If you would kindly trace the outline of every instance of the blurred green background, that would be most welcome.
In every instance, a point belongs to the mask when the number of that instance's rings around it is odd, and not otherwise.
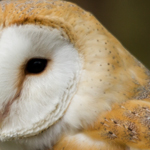
[[[86,10],[90,11],[91,13],[95,15],[100,22],[115,36],[116,36],[123,45],[137,58],[145,65],[150,69],[150,0],[67,0],[77,4]]]

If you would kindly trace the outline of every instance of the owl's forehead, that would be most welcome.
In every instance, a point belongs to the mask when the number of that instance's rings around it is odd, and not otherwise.
[[[52,7],[57,5],[58,1],[60,2],[61,1],[61,3],[66,3],[66,2],[62,0],[29,0],[25,1],[27,0],[23,0],[17,1],[19,0],[14,0],[13,3],[15,5],[15,9],[17,10],[21,10],[21,11],[25,9],[26,7],[27,9],[29,5],[33,7],[29,8],[31,9],[26,12],[29,13],[30,13],[31,10],[37,7],[40,8],[42,8],[44,4],[45,5],[46,5],[48,9],[52,8]],[[6,1],[2,1],[1,4],[1,8],[3,12],[7,9],[6,6],[7,5],[12,4],[12,0],[4,0]],[[44,10],[46,8],[45,6]],[[37,5],[39,6],[36,6]]]
[[[81,9],[82,8],[76,6],[75,4],[61,0],[18,0],[10,1],[12,0],[8,0],[0,2],[0,14],[1,18],[0,22],[7,21],[13,20],[19,18],[17,19],[22,19],[25,17],[36,17],[40,15],[44,16],[47,15],[53,15],[56,13],[60,16],[62,17],[63,15],[63,11],[70,13],[70,10],[75,14],[77,15],[81,13],[81,10],[84,15],[85,13],[85,11]],[[7,14],[6,16],[2,16],[5,14]],[[12,17],[13,15],[13,19]]]

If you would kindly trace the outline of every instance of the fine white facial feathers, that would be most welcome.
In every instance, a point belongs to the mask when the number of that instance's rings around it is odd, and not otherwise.
[[[56,29],[53,29],[30,25],[26,25],[24,26],[12,26],[3,30],[0,40],[0,66],[1,70],[0,75],[1,80],[0,87],[0,104],[3,115],[1,115],[1,127],[0,131],[1,137],[1,141],[6,141],[12,139],[17,139],[22,137],[26,137],[33,136],[38,134],[49,127],[54,124],[62,117],[68,106],[71,100],[73,95],[76,91],[80,69],[80,63],[78,54],[75,48],[70,44],[68,40],[61,36],[61,32]],[[25,74],[25,67],[28,61],[34,58],[43,58],[49,60],[45,70],[39,74]]]

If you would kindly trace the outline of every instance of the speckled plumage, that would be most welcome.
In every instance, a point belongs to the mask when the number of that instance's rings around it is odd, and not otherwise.
[[[63,36],[71,42],[77,50],[82,60],[82,70],[77,92],[75,93],[81,98],[87,100],[86,109],[84,110],[85,102],[79,101],[79,106],[76,113],[80,113],[75,118],[81,115],[82,117],[82,110],[88,112],[88,106],[89,108],[89,117],[91,112],[94,114],[92,119],[88,120],[88,118],[81,117],[80,127],[77,123],[77,132],[63,133],[59,140],[54,143],[54,150],[108,150],[114,150],[141,149],[150,149],[150,132],[149,134],[150,123],[149,119],[150,115],[150,72],[135,58],[96,20],[94,16],[72,3],[64,1],[44,0],[30,0],[26,1],[22,0],[18,1],[4,1],[0,2],[0,30],[2,30],[13,25],[26,25],[30,24],[55,28],[61,31]],[[81,140],[80,134],[87,136]],[[72,127],[68,127],[72,130]]]

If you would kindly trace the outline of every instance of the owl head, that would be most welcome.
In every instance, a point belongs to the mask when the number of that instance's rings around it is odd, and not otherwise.
[[[132,97],[139,98],[143,97],[144,100],[148,95],[148,91],[144,96],[141,88],[147,85],[149,78],[149,71],[127,51],[123,47],[93,16],[76,5],[68,2],[55,0],[33,0],[27,1],[21,0],[19,1],[4,1],[0,2],[0,138],[2,150],[8,149],[7,145],[13,145],[14,149],[29,149],[34,150],[46,147],[50,148],[64,132],[70,131],[75,132],[89,125],[95,120],[97,115],[107,110],[110,110],[113,103],[119,103],[131,99]],[[25,146],[16,147],[15,143]]]

